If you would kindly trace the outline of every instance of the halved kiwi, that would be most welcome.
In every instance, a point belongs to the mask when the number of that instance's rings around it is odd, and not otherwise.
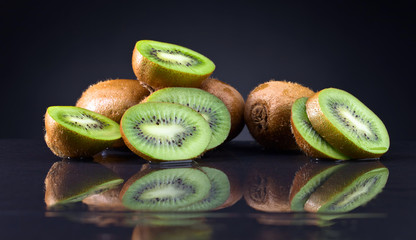
[[[211,188],[208,195],[200,201],[193,204],[180,209],[178,210],[185,211],[202,211],[211,210],[216,208],[220,206],[226,202],[230,195],[230,182],[226,174],[220,170],[214,168],[208,167],[201,167],[200,169],[207,175],[211,183]]]
[[[360,101],[352,95],[342,90],[333,88],[328,88],[318,92],[307,100],[306,107],[307,115],[314,129],[332,146],[344,154],[353,158],[377,158],[384,154],[389,148],[389,136],[385,126],[381,120],[369,109]]]
[[[129,108],[139,103],[151,93],[141,85],[139,81],[130,79],[113,79],[111,80],[101,81],[88,87],[82,94],[82,96],[77,100],[76,105],[78,107],[84,108],[101,114],[119,123],[124,112]]]
[[[244,112],[244,119],[250,133],[256,141],[267,148],[283,150],[290,150],[299,149],[292,134],[290,120],[292,104],[300,97],[308,97],[314,94],[312,90],[299,84],[285,81],[272,81],[274,80],[258,85],[255,89],[251,91],[246,101]]]
[[[54,154],[60,157],[90,157],[110,146],[121,137],[119,124],[108,118],[100,114],[82,108],[70,106],[52,106],[47,109],[45,116],[45,142]]]
[[[202,82],[201,89],[202,89],[214,95],[224,102],[227,108],[230,113],[231,121],[231,127],[230,132],[226,140],[226,141],[230,141],[234,138],[240,134],[245,125],[244,120],[244,107],[245,103],[244,99],[240,93],[236,89],[230,85],[217,79],[213,78],[209,78]]]
[[[387,181],[389,173],[388,169],[378,161],[371,161],[367,162],[359,162],[351,163],[341,168],[334,173],[319,187],[311,194],[305,205],[305,210],[312,212],[322,212],[326,213],[339,212],[347,212],[365,204],[381,192]]]
[[[195,203],[202,200],[208,196],[211,186],[210,180],[205,173],[197,169],[185,167],[181,168],[158,169],[154,169],[147,167],[142,170],[126,182],[121,191],[120,196],[124,205],[130,209],[137,210],[160,211],[166,211],[175,210]]]
[[[201,54],[187,48],[178,45],[150,40],[142,40],[137,42],[133,50],[132,63],[133,70],[137,78],[154,89],[158,89],[166,87],[199,87],[202,81],[206,79],[211,75],[215,68],[214,63],[206,57]]]
[[[341,167],[345,166],[345,164],[340,164],[320,162],[308,162],[299,169],[294,178],[290,191],[290,203],[292,211],[304,211],[304,206],[306,202],[312,193],[319,187],[333,174]]]
[[[307,156],[314,158],[325,158],[329,159],[346,160],[350,158],[344,155],[334,148],[323,139],[314,129],[308,118],[306,111],[306,106],[305,106],[307,99],[306,97],[297,99],[292,107],[291,116],[291,126],[292,132],[299,147]]]
[[[177,103],[191,108],[200,113],[206,119],[212,131],[212,138],[207,148],[207,150],[214,148],[224,142],[228,136],[231,126],[231,119],[229,111],[223,102],[215,96],[203,90],[194,88],[171,87],[158,90],[146,98],[145,102],[164,102]]]
[[[158,102],[149,102],[136,105],[127,110],[123,116],[121,122],[121,131],[123,139],[130,150],[147,160],[152,161],[165,161],[186,160],[198,157],[203,153],[211,140],[211,131],[207,122],[199,113],[188,107],[178,104]]]
[[[124,181],[119,176],[110,170],[99,164],[93,163],[80,162],[65,160],[53,164],[48,173],[45,180],[45,203],[49,206],[59,205],[81,201],[85,198],[91,195],[106,191],[116,187]]]

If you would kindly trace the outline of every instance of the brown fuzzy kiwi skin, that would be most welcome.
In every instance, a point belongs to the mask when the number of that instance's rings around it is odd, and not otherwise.
[[[105,140],[93,139],[82,135],[74,131],[68,129],[64,127],[58,123],[46,112],[45,117],[45,130],[46,132],[44,138],[47,145],[54,154],[59,157],[64,158],[90,157],[100,152],[113,144],[116,140]]]
[[[258,85],[249,95],[245,103],[244,116],[245,122],[250,133],[254,139],[266,148],[284,150],[292,150],[299,149],[291,131],[291,124],[290,120],[291,114],[291,109],[294,102],[301,97],[309,97],[315,93],[312,90],[297,83],[285,81],[279,81],[271,80],[271,81]]]
[[[119,123],[123,114],[128,108],[141,102],[144,98],[151,93],[146,88],[141,85],[139,81],[130,79],[114,79],[99,82],[91,86],[83,92],[81,97],[77,100],[76,106],[90,110],[101,114]]]
[[[321,109],[319,102],[319,96],[323,90],[321,90],[309,98],[306,103],[306,109],[308,117],[314,129],[330,144],[335,148],[342,153],[355,159],[378,158],[384,154],[377,154],[366,151],[343,135],[328,119],[324,114]]]
[[[202,75],[198,75],[187,73],[173,72],[173,70],[164,67],[151,61],[142,55],[137,49],[135,44],[132,56],[132,66],[134,73],[139,80],[145,84],[150,86],[152,89],[156,90],[167,87],[193,87],[197,88],[200,87],[202,82],[210,76],[212,72],[208,74]]]
[[[229,135],[225,141],[230,141],[234,138],[239,135],[245,125],[244,120],[244,110],[245,102],[242,96],[234,87],[219,80],[214,78],[209,78],[203,82],[200,88],[214,95],[224,102],[227,108],[230,113],[231,119],[231,127]]]

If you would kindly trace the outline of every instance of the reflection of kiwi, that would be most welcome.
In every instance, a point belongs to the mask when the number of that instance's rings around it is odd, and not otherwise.
[[[291,118],[291,123],[292,131],[294,135],[296,142],[301,150],[309,157],[318,158],[328,158],[332,159],[345,160],[349,159],[348,157],[341,153],[326,142],[313,128],[308,118],[306,111],[306,106],[305,106],[307,99],[306,97],[297,99],[292,107]]]
[[[88,205],[89,210],[96,211],[121,211],[126,210],[126,208],[122,203],[119,197],[119,194],[121,189],[121,185],[117,187],[106,191],[89,196],[82,200],[82,202]]]
[[[129,209],[138,210],[160,211],[169,210],[173,210],[193,204],[205,198],[209,193],[211,186],[210,180],[205,173],[197,169],[191,168],[174,168],[158,170],[149,168],[145,168],[128,180],[121,190],[120,196],[124,205]]]
[[[337,170],[341,167],[346,165],[340,164],[317,162],[310,162],[302,166],[296,174],[291,187],[290,192],[290,199],[291,209],[294,211],[304,211],[304,205],[307,200],[312,193],[329,177]]]
[[[138,225],[134,228],[132,236],[132,240],[145,240],[149,239],[168,240],[204,240],[213,239],[212,236],[213,231],[211,226],[207,224],[201,223],[187,226],[154,226]]]
[[[206,167],[201,167],[201,169],[208,177],[211,183],[211,188],[208,195],[205,198],[198,202],[180,209],[184,211],[198,211],[211,210],[217,208],[222,205],[226,202],[230,195],[230,183],[226,174],[220,170],[214,168]]]
[[[207,150],[211,149],[221,144],[227,137],[229,133],[231,125],[230,114],[224,103],[217,97],[201,89],[191,88],[172,87],[170,88],[164,88],[153,93],[145,100],[148,102],[164,102],[177,103],[191,108],[200,113],[207,121],[212,131],[212,138],[207,148]]]
[[[68,161],[61,161],[53,164],[48,173],[45,180],[45,203],[49,206],[80,201],[90,195],[105,191],[115,187],[124,181],[115,174],[115,173],[104,167],[99,164],[91,163]]]
[[[211,140],[211,131],[208,123],[199,113],[188,107],[172,103],[151,102],[135,105],[126,111],[121,121],[121,130],[123,139],[128,147],[135,153],[148,160],[155,161],[184,160],[198,157],[203,153]]]
[[[125,180],[128,180],[132,176],[137,173],[140,169],[142,164],[147,163],[147,162],[140,158],[135,154],[130,151],[116,151],[120,149],[111,148],[106,150],[105,150],[99,154],[94,155],[93,161],[103,165],[119,175],[119,176]]]
[[[231,116],[231,127],[230,132],[226,140],[229,141],[236,137],[242,130],[244,126],[244,106],[245,104],[244,99],[240,93],[233,87],[217,79],[209,78],[202,83],[201,88],[202,89],[214,95],[224,102]]]
[[[305,210],[312,212],[348,212],[366,203],[376,196],[382,189],[385,185],[387,181],[389,173],[388,169],[382,164],[377,161],[375,162],[369,162],[351,163],[341,168],[330,176],[326,181],[311,194],[305,205]]]
[[[374,158],[379,157],[385,153],[389,147],[389,137],[386,129],[383,123],[375,114],[356,98],[350,94],[342,90],[332,88],[328,88],[320,91],[313,96],[309,98],[306,104],[306,109],[308,117],[314,129],[331,145],[346,155],[355,158]]]
[[[108,147],[121,137],[120,133],[119,124],[108,118],[100,114],[81,108],[69,106],[54,106],[47,109],[45,116],[45,141],[53,153],[60,157],[89,157],[103,150]]]
[[[76,106],[90,110],[101,114],[119,123],[123,114],[128,108],[141,102],[146,96],[150,94],[149,91],[142,86],[139,81],[127,79],[116,79],[114,80],[109,80],[96,83],[83,92],[82,96],[77,100]]]
[[[291,132],[290,119],[292,105],[297,98],[311,96],[314,92],[308,88],[296,83],[281,81],[269,81],[258,86],[250,93],[245,103],[244,118],[249,131],[255,140],[264,146],[269,148],[287,150],[297,149],[297,145]]]
[[[158,89],[166,87],[199,87],[202,81],[209,77],[216,67],[213,62],[204,56],[194,51],[187,48],[172,44],[148,40],[137,41],[134,49],[132,59],[132,64],[133,70],[138,79],[154,89]]]

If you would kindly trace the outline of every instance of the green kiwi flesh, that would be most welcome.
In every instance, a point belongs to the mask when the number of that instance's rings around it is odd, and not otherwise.
[[[201,167],[201,169],[208,177],[211,183],[211,188],[209,194],[205,198],[198,202],[178,210],[183,211],[202,211],[211,210],[216,208],[222,205],[228,198],[230,194],[230,183],[228,178],[226,174],[220,170],[214,168],[206,167]]]
[[[308,116],[315,130],[330,144],[345,154],[354,158],[373,158],[378,157],[388,151],[390,142],[388,133],[384,124],[374,113],[359,100],[349,93],[339,89],[331,88],[327,88],[319,92],[314,96],[309,99],[306,105]]]
[[[192,109],[179,104],[156,102],[149,102],[136,105],[128,109],[123,116],[121,122],[121,130],[123,139],[128,147],[135,153],[147,160],[154,161],[166,161],[185,160],[195,158],[203,153],[211,140],[211,130],[206,120],[198,113]]]
[[[82,108],[70,106],[52,106],[47,109],[47,112],[53,119],[64,127],[72,131],[89,138],[103,140],[116,140],[121,137],[118,123],[117,123],[106,117],[100,114]]]
[[[292,126],[292,130],[295,136],[296,141],[301,150],[305,152],[309,157],[320,158],[324,158],[340,160],[346,160],[350,158],[337,150],[333,147],[324,139],[316,132],[308,118],[306,110],[306,105],[307,97],[297,99],[292,106],[291,121]]]
[[[313,212],[333,213],[350,211],[368,202],[381,192],[387,181],[389,173],[388,169],[378,161],[374,162],[365,162],[348,164],[347,166],[343,167],[329,177],[315,192],[311,194],[305,205],[305,210]]]
[[[48,173],[45,179],[45,202],[48,207],[58,205],[60,205],[77,202],[81,201],[89,196],[103,192],[116,187],[124,182],[119,176],[110,170],[99,164],[78,162],[64,160],[53,164]]]
[[[301,167],[296,174],[291,187],[290,194],[290,203],[292,211],[304,211],[304,206],[306,202],[312,193],[319,187],[335,172],[344,165],[342,164],[328,164],[315,162],[315,163],[310,162]]]
[[[137,210],[160,211],[177,210],[178,208],[193,204],[203,199],[208,195],[211,188],[211,184],[209,179],[205,173],[197,169],[191,168],[173,168],[169,169],[155,170],[140,177],[136,180],[124,190],[122,190],[122,201],[125,206],[130,209]]]
[[[201,54],[194,51],[190,49],[174,44],[155,41],[149,40],[141,40],[136,43],[136,47],[139,52],[145,57],[151,61],[164,67],[172,70],[177,71],[193,74],[203,75],[214,72],[215,67],[213,62]]]
[[[229,111],[223,102],[215,96],[203,90],[194,88],[173,87],[169,88],[164,88],[153,93],[145,100],[148,102],[164,102],[177,103],[191,108],[200,113],[207,121],[212,131],[212,138],[207,148],[207,150],[214,148],[224,142],[230,132],[231,124],[231,119]]]

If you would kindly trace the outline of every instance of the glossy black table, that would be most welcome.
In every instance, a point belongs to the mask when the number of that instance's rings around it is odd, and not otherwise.
[[[231,142],[203,156],[196,163],[202,165],[219,166],[232,180],[237,196],[231,206],[217,210],[198,212],[164,212],[140,211],[104,208],[94,208],[82,201],[60,208],[49,208],[45,202],[45,179],[49,170],[54,163],[65,161],[53,155],[42,140],[4,139],[0,141],[0,181],[2,192],[0,196],[0,239],[413,239],[416,234],[416,221],[413,215],[416,211],[416,181],[414,176],[416,169],[416,142],[393,142],[390,150],[380,161],[389,171],[389,176],[383,191],[364,205],[358,207],[351,211],[340,213],[318,213],[289,211],[286,207],[268,209],[254,206],[247,198],[249,189],[257,189],[247,180],[256,172],[269,171],[268,181],[279,180],[281,184],[277,188],[285,199],[295,175],[305,164],[316,162],[297,152],[289,152],[283,153],[266,151],[254,142]],[[99,156],[116,155],[121,156],[120,166],[126,180],[148,162],[126,151],[109,149]],[[105,165],[109,169],[116,169],[118,165],[117,160]],[[96,159],[86,159],[81,162],[90,163]]]

